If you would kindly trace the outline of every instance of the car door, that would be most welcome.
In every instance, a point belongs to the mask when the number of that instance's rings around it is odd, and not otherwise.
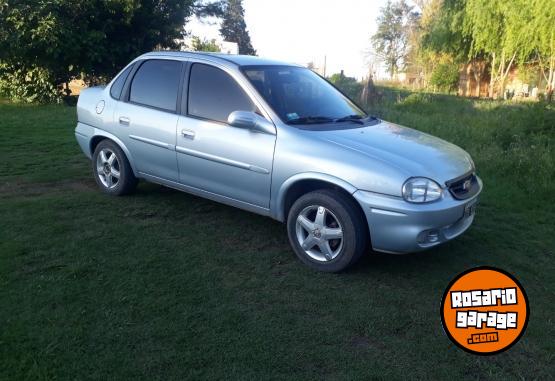
[[[140,62],[135,69],[130,82],[126,87],[122,96],[123,101],[118,104],[116,111],[115,120],[121,130],[125,131],[125,143],[132,153],[135,166],[140,175],[148,175],[172,181],[178,181],[178,171],[175,152],[177,123],[179,118],[183,68],[183,63],[177,60],[163,59],[151,59]]]
[[[178,121],[176,150],[179,170],[179,180],[182,184],[234,200],[264,208],[269,209],[271,177],[275,139],[275,134],[267,134],[230,126],[226,121],[232,111],[259,111],[250,96],[231,74],[224,69],[206,63],[190,62],[188,87],[185,111]]]

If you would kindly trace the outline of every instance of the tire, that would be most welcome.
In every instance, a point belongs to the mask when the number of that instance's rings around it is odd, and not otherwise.
[[[132,169],[126,156],[119,146],[110,140],[104,139],[96,147],[92,159],[92,164],[95,181],[103,192],[110,195],[119,196],[131,193],[136,187],[138,181],[134,175]]]
[[[363,215],[356,202],[339,191],[324,189],[307,193],[295,201],[288,214],[287,223],[288,236],[291,246],[301,261],[315,270],[327,272],[339,272],[346,269],[358,261],[368,248],[369,238],[368,228]]]

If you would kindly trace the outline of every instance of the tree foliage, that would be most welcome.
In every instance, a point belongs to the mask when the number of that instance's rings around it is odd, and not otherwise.
[[[196,51],[213,52],[219,52],[221,51],[215,39],[208,40],[205,38],[201,39],[201,38],[197,36],[193,36],[192,39],[191,46],[192,50]]]
[[[36,66],[24,69],[4,63],[0,63],[0,96],[19,102],[52,103],[60,101],[60,95],[49,72],[42,68]]]
[[[328,80],[349,97],[354,100],[359,100],[363,85],[354,78],[352,77],[345,76],[343,72],[339,73],[336,73],[330,76]]]
[[[24,79],[29,78],[28,74],[39,69],[53,86],[69,82],[73,78],[84,75],[87,80],[92,81],[112,76],[135,56],[154,49],[177,48],[177,40],[183,37],[185,21],[194,13],[203,14],[214,12],[209,6],[196,0],[143,0],[139,2],[134,0],[61,0],[39,1],[3,0],[0,4],[0,60],[11,69],[16,78]]]
[[[530,37],[532,54],[537,58],[542,75],[546,82],[546,93],[549,101],[552,100],[555,84],[555,10],[553,0],[531,0],[530,4],[533,10],[533,19],[530,28],[535,32]]]
[[[419,14],[413,11],[413,7],[408,4],[405,0],[397,0],[393,1],[389,0],[385,6],[380,9],[380,14],[377,19],[378,28],[376,32],[371,39],[374,50],[378,56],[386,65],[389,73],[392,77],[405,65],[406,57],[409,52],[409,41],[412,29],[416,26]]]
[[[251,41],[250,36],[246,28],[246,25],[244,17],[244,10],[242,4],[242,0],[228,0],[223,3],[222,14],[223,12],[223,19],[220,30],[220,33],[225,40],[230,42],[234,42],[238,44],[239,54],[256,55],[256,51],[253,47]]]
[[[476,84],[476,96],[480,95],[481,84],[486,73],[486,65],[482,54],[477,54],[470,59],[471,39],[464,33],[465,9],[465,0],[427,0],[423,6],[423,11],[421,22],[420,48],[419,53],[428,73],[432,73],[429,77],[429,84],[442,90],[451,90],[457,83],[454,78],[455,71],[464,66],[468,79],[472,75]],[[467,91],[470,95],[470,79],[466,81]],[[449,77],[439,78],[440,72]]]
[[[482,74],[485,69],[481,63],[485,62],[490,75],[489,96],[495,97],[503,94],[506,81],[511,69],[518,65],[524,65],[535,61],[539,61],[539,66],[548,85],[548,93],[553,91],[555,60],[555,46],[554,42],[555,24],[554,0],[431,0],[428,4],[436,7],[437,11],[429,23],[425,25],[422,37],[422,47],[437,53],[449,54],[461,63],[477,63],[474,73]]]
[[[431,75],[430,84],[440,90],[449,92],[456,89],[459,79],[459,72],[458,65],[451,63],[446,63],[439,64],[435,67]]]
[[[462,0],[432,0],[426,4],[423,14],[423,31],[421,37],[422,49],[429,50],[439,53],[448,54],[456,60],[460,62],[467,60],[469,53],[471,40],[463,33],[464,13],[464,8],[465,2]]]

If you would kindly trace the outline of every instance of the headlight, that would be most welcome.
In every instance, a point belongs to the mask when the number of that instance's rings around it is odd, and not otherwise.
[[[430,179],[421,177],[415,177],[407,180],[404,184],[402,190],[403,197],[406,201],[414,203],[420,203],[431,202],[437,200],[441,198],[442,190],[440,186],[434,181]]]

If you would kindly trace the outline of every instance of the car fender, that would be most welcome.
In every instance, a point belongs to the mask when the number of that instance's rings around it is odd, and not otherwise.
[[[91,154],[91,158],[93,153],[92,143],[96,138],[101,137],[109,139],[113,141],[123,150],[132,169],[135,176],[138,177],[138,174],[135,167],[134,163],[133,156],[130,151],[121,139],[110,133],[102,129],[94,128],[93,135],[90,140],[91,144],[90,148]]]
[[[302,172],[294,175],[286,179],[281,185],[276,196],[272,196],[271,207],[271,213],[272,217],[280,221],[285,221],[286,217],[284,214],[285,200],[288,190],[297,182],[305,180],[316,180],[325,182],[343,189],[350,194],[352,194],[358,190],[351,184],[337,177],[328,174],[317,172]]]

